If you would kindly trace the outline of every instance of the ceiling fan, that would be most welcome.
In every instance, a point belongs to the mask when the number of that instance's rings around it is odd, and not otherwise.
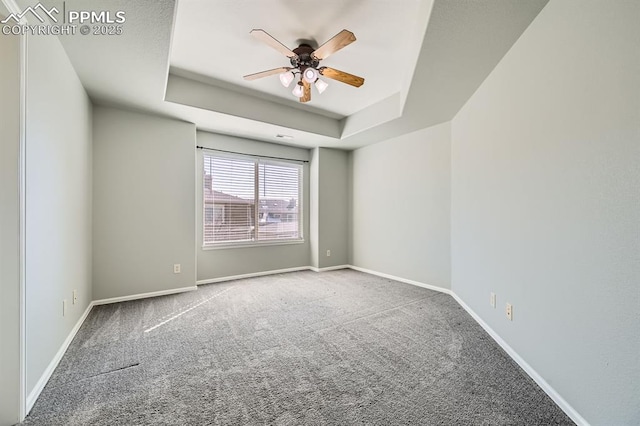
[[[265,43],[289,58],[292,67],[281,67],[244,76],[244,80],[252,80],[278,74],[284,87],[288,87],[298,77],[298,81],[291,94],[299,98],[299,102],[307,102],[311,100],[311,84],[314,84],[320,94],[328,87],[327,83],[318,77],[321,76],[342,82],[358,88],[364,83],[364,78],[353,75],[336,69],[324,66],[319,66],[320,61],[350,44],[356,40],[355,34],[347,30],[343,30],[316,49],[312,46],[313,42],[305,40],[299,42],[299,46],[292,50],[287,47],[262,29],[254,29],[249,33],[259,40]]]

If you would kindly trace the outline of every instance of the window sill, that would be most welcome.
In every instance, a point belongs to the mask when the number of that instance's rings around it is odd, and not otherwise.
[[[302,244],[306,242],[303,238],[298,240],[291,240],[269,241],[256,242],[254,241],[244,242],[224,243],[220,243],[212,245],[206,245],[202,246],[202,250],[206,251],[210,250],[233,249],[243,248],[258,247],[277,246]]]

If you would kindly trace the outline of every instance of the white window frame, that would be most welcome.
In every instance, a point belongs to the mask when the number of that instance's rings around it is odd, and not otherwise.
[[[202,232],[202,250],[213,250],[246,247],[257,247],[300,244],[305,243],[303,229],[304,231],[304,182],[305,176],[304,167],[301,161],[281,159],[275,160],[268,158],[252,155],[210,151],[205,153],[204,149],[201,155],[202,164],[201,168],[202,174],[200,181],[200,187],[202,203],[201,221],[200,225]],[[283,239],[240,241],[227,241],[208,243],[205,242],[205,211],[206,207],[205,192],[205,156],[216,157],[233,158],[245,161],[253,161],[255,168],[254,199],[255,210],[254,217],[255,236],[258,236],[259,220],[259,179],[258,172],[260,164],[282,165],[295,166],[298,170],[298,238]]]

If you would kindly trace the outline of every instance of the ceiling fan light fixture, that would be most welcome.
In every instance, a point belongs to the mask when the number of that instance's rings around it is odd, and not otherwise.
[[[326,82],[318,78],[315,83],[315,86],[319,93],[321,94],[325,91],[329,84]]]
[[[316,49],[317,42],[306,40],[298,40],[298,47],[292,50],[262,29],[254,29],[249,33],[257,39],[283,54],[290,60],[291,68],[285,66],[243,76],[244,79],[249,81],[278,74],[282,85],[288,87],[294,82],[292,95],[298,98],[301,103],[311,102],[311,84],[315,85],[318,92],[323,93],[329,85],[326,81],[320,80],[320,76],[356,87],[364,85],[364,78],[332,68],[320,65],[321,61],[357,40],[355,36],[351,31],[344,29]]]
[[[303,79],[308,83],[313,84],[318,78],[319,74],[317,70],[316,69],[311,67],[308,67],[304,70],[303,75]]]
[[[279,73],[279,77],[280,81],[284,87],[289,87],[291,83],[294,79],[295,78],[294,74],[290,71],[288,71],[280,74]]]
[[[293,96],[297,97],[299,98],[303,96],[304,88],[303,90],[303,86],[301,83],[297,83],[292,92]]]

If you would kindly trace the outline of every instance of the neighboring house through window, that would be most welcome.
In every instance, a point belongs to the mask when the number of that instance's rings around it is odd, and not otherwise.
[[[212,152],[203,152],[203,226],[204,246],[220,246],[267,243],[271,242],[302,241],[302,177],[303,169],[301,164],[239,155],[220,154]]]

